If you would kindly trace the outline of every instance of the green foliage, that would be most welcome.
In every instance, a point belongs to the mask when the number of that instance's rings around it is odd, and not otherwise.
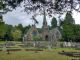
[[[0,23],[0,37],[2,41],[4,37],[5,38],[5,37],[6,32],[8,36],[8,40],[11,40],[11,31],[13,27],[12,25],[5,24],[3,21],[2,16],[0,16],[0,20],[1,18]],[[5,40],[6,39],[4,39],[4,40]]]
[[[51,28],[53,28],[57,27],[57,21],[55,17],[54,16],[51,22]]]
[[[4,24],[0,24],[0,35],[1,37],[4,36],[5,32],[6,34],[5,25]]]
[[[4,35],[8,30],[8,25],[3,22],[1,22],[0,27],[0,36],[3,37]]]
[[[74,19],[73,19],[71,14],[68,12],[66,15],[66,16],[62,24],[62,33],[63,39],[62,37],[63,41],[74,41],[79,42],[80,40],[79,41],[80,37],[80,25],[78,25],[74,24]]]
[[[23,34],[26,34],[31,27],[29,24],[27,27],[26,25],[23,29]]]
[[[23,31],[23,25],[22,24],[18,24],[18,26],[15,26],[16,28],[22,31]]]
[[[33,36],[33,40],[35,41],[39,41],[42,40],[40,36]]]
[[[73,36],[74,40],[74,41],[79,42],[80,42],[80,25],[75,25],[74,28],[74,38]]]
[[[69,25],[65,24],[63,26],[62,32],[63,30],[63,38],[67,41],[69,41],[73,39],[74,33],[74,29],[73,25]]]
[[[14,28],[11,32],[11,34],[14,40],[19,40],[20,39],[22,34],[21,30],[15,28],[15,30]]]
[[[0,16],[0,23],[3,22],[2,16]]]
[[[74,19],[72,17],[71,13],[67,12],[66,15],[66,16],[63,22],[62,26],[63,30],[62,28],[62,33],[64,41],[70,41],[71,40],[72,42],[74,35]]]
[[[31,26],[30,25],[25,27],[22,26],[22,24],[18,24],[20,25],[14,27],[11,25],[6,24],[2,21],[0,21],[0,38],[5,38],[4,37],[6,33],[7,33],[10,40],[14,40],[12,39],[17,40],[21,40],[23,35],[26,33],[27,33],[27,32]],[[3,39],[1,39],[1,40],[2,40]]]
[[[75,24],[75,22],[70,12],[67,12],[64,20],[64,24]]]
[[[41,28],[37,28],[38,32],[41,33],[42,33],[42,29]]]
[[[3,7],[2,4],[3,6],[3,2],[1,1],[0,1],[0,9],[4,8]]]
[[[76,6],[80,5],[80,3],[76,3],[79,2],[80,0],[77,0],[75,1],[75,0],[55,0],[53,4],[53,0],[50,0],[48,1],[48,0],[29,0],[27,1],[28,2],[23,4],[24,6],[26,8],[24,9],[25,11],[28,12],[28,10],[33,11],[33,12],[39,10],[39,11],[42,11],[45,6],[47,9],[45,9],[47,11],[48,15],[52,16],[50,14],[52,14],[53,12],[55,12],[55,13],[64,13],[64,12],[69,11],[69,10],[72,11],[75,10],[79,12],[80,10],[79,7]],[[7,6],[7,5],[10,6],[11,8],[15,9],[17,6],[20,6],[21,2],[26,2],[26,0],[0,0],[1,3],[0,3],[0,6],[5,7],[5,4]],[[6,2],[3,4],[4,1]],[[36,6],[34,7],[34,5]],[[6,7],[9,8],[9,7]],[[31,6],[29,7],[29,6]],[[2,2],[1,1],[2,1]],[[28,3],[28,4],[27,4]],[[77,8],[76,7],[77,7]],[[27,9],[26,9],[27,8]],[[53,11],[54,10],[54,11]]]

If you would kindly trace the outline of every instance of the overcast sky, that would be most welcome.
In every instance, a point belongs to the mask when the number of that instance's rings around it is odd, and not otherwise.
[[[17,9],[12,11],[13,12],[8,12],[7,14],[3,15],[3,21],[4,19],[5,23],[10,24],[14,26],[15,25],[22,24],[23,26],[32,25],[34,23],[32,19],[31,19],[33,14],[26,14],[28,13],[21,11],[24,9],[19,7]],[[38,19],[39,24],[37,24],[37,27],[41,27],[43,22],[43,15],[40,15],[36,16],[37,21]],[[47,19],[48,25],[50,25],[51,19],[52,18],[46,17]]]
[[[24,9],[19,7],[17,9],[12,11],[13,12],[9,12],[3,16],[3,21],[4,19],[5,23],[13,25],[17,25],[21,23],[23,26],[26,26],[30,24],[30,25],[34,23],[33,22],[31,18],[32,14],[28,14],[22,11]],[[76,25],[77,24],[80,24],[80,13],[79,13],[75,11],[73,11],[73,15],[72,15],[75,20]],[[38,20],[39,24],[38,23],[37,27],[41,27],[42,25],[43,20],[43,16],[37,16],[36,19]],[[50,26],[51,18],[47,17],[48,26],[49,24]]]

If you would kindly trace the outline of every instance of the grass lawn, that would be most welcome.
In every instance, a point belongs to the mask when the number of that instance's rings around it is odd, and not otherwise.
[[[4,41],[0,41],[0,43],[4,43]]]
[[[24,49],[20,51],[18,51],[12,52],[14,51],[10,52],[12,54],[6,54],[6,52],[0,51],[0,60],[70,60],[75,57],[71,57],[58,54],[58,52],[63,50],[66,51],[78,51],[73,49],[69,48],[71,49],[67,48],[55,48],[57,49],[52,49],[52,51],[47,50],[49,49],[42,51],[41,51],[37,53],[36,53],[33,51],[25,51]]]
[[[71,57],[63,55],[58,54],[58,52],[60,52],[64,50],[64,51],[71,52],[80,52],[80,50],[76,50],[72,48],[54,48],[51,50],[45,49],[47,50],[40,51],[37,53],[34,52],[36,51],[26,51],[25,48],[23,48],[19,46],[18,47],[19,42],[16,46],[12,46],[12,49],[22,49],[19,51],[10,51],[10,54],[7,54],[7,52],[1,51],[0,52],[0,60],[70,60],[74,58],[75,57]],[[5,42],[1,42],[1,44],[3,43]],[[0,49],[2,49],[1,47]]]

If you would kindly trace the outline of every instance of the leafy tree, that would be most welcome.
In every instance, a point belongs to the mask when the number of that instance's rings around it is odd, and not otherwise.
[[[61,25],[62,25],[62,29],[63,27],[62,31],[63,41],[71,41],[80,42],[80,25],[76,25],[74,22],[74,20],[71,15],[70,13],[67,13],[65,18]]]
[[[66,41],[70,41],[71,39],[71,41],[75,39],[73,37],[75,36],[74,29],[74,25],[75,27],[74,23],[74,19],[73,19],[71,14],[68,12],[67,11],[66,16],[62,24],[61,24],[63,29],[62,30],[62,34],[65,42]]]
[[[3,22],[2,16],[0,16],[0,23]]]
[[[11,33],[12,36],[15,41],[20,39],[22,34],[20,33],[22,33],[21,30],[15,28],[15,29],[12,30]]]
[[[5,24],[6,26],[6,28],[5,28],[9,38],[8,40],[11,41],[13,40],[11,34],[11,30],[12,32],[13,26],[11,25]]]
[[[23,29],[23,34],[26,34],[31,27],[29,24],[27,27],[26,25]]]
[[[80,25],[75,25],[74,28],[74,38],[73,36],[74,40],[74,41],[79,42],[80,42]]]
[[[68,41],[73,40],[74,33],[73,26],[74,25],[66,25],[68,24],[64,25],[62,30],[63,34],[62,33],[64,40],[64,41]]]
[[[63,41],[71,41],[76,42],[80,42],[80,25],[72,24],[67,24],[69,25],[65,24],[63,27],[62,31]]]
[[[22,32],[23,30],[23,25],[22,24],[18,24],[18,26],[16,26],[16,28],[21,30]]]
[[[75,22],[70,12],[67,12],[65,17],[64,22],[66,24],[75,24]]]
[[[51,23],[51,28],[53,28],[57,27],[57,21],[55,17],[53,17]]]
[[[0,36],[3,37],[4,35],[5,33],[6,35],[7,29],[7,25],[3,22],[1,22],[0,27]]]
[[[4,39],[5,41],[9,41],[9,36],[7,32],[4,34]]]
[[[38,32],[41,33],[42,33],[42,29],[41,28],[37,28]]]
[[[14,9],[15,8],[18,6],[20,6],[21,3],[24,2],[25,11],[30,12],[28,11],[33,11],[33,12],[39,9],[39,11],[42,11],[44,8],[45,7],[48,14],[52,14],[56,12],[57,13],[63,13],[67,11],[71,11],[75,10],[80,12],[80,8],[79,7],[77,8],[75,7],[80,6],[80,2],[79,4],[80,0],[75,0],[77,1],[73,0],[0,0],[1,4],[0,3],[1,9],[3,7],[7,10],[8,10],[12,8]],[[10,8],[8,8],[4,6],[7,6],[12,7]],[[3,2],[4,2],[4,3],[3,4]],[[54,11],[53,12],[53,10],[54,10]]]
[[[23,37],[24,33],[24,28],[22,24],[18,24],[18,25],[14,27],[20,30],[21,30],[22,34]]]
[[[4,9],[6,5],[4,4],[4,0],[0,0],[0,9]]]

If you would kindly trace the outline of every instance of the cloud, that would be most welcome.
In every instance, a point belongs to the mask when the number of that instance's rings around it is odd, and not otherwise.
[[[33,14],[28,14],[22,10],[24,10],[25,9],[21,7],[17,7],[19,8],[15,8],[17,9],[12,11],[13,12],[8,12],[7,14],[3,15],[3,21],[4,19],[5,23],[10,24],[14,26],[20,24],[24,25],[22,26],[32,25],[34,23],[32,19],[31,18]],[[73,11],[73,16],[75,20],[76,24],[80,24],[80,17],[79,19],[80,13],[78,13],[75,11]],[[43,15],[40,15],[35,18],[38,20],[39,24],[35,25],[38,27],[42,27],[43,19]],[[51,19],[53,19],[47,16],[46,18],[47,18],[48,25],[51,25]],[[57,15],[57,17],[58,17],[58,16]]]
[[[80,13],[75,11],[73,11],[73,18],[75,19],[75,23],[78,24],[80,24]]]
[[[11,11],[13,12],[8,12],[7,14],[3,15],[3,19],[5,22],[5,23],[13,25],[17,25],[21,23],[22,24],[25,26],[31,24],[31,19],[29,18],[31,18],[29,14],[28,16],[25,12],[21,12],[21,8],[16,8],[18,9]]]
[[[3,21],[4,19],[5,23],[10,24],[14,26],[20,24],[20,22],[23,26],[32,25],[34,23],[32,19],[31,19],[33,14],[27,14],[26,12],[22,11],[22,8],[18,7],[20,8],[16,8],[18,9],[11,11],[13,12],[8,12],[7,14],[3,15]],[[43,14],[42,16],[40,15],[35,18],[38,20],[39,24],[37,24],[37,27],[42,27],[43,19]],[[49,26],[50,25],[50,21],[51,21],[47,16],[47,21]]]

